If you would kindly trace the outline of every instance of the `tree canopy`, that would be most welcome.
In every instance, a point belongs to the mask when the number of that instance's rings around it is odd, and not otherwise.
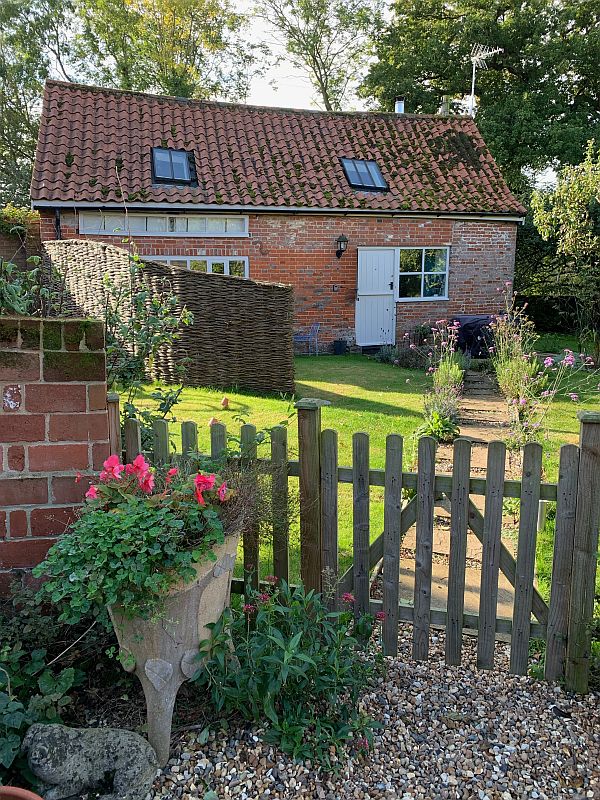
[[[370,41],[381,23],[381,0],[259,0],[259,14],[275,28],[292,64],[307,74],[321,106],[327,111],[338,111],[343,108],[353,84],[360,78],[371,53]]]
[[[381,108],[392,109],[395,95],[406,95],[408,111],[436,113],[445,94],[456,103],[470,94],[471,74],[470,51],[475,44],[501,48],[502,52],[488,59],[488,68],[477,72],[476,94],[478,101],[477,124],[512,187],[517,190],[525,188],[527,171],[579,162],[589,136],[600,130],[600,5],[593,0],[411,0],[396,0],[393,6],[393,18],[375,45],[376,58],[361,88],[362,95]]]

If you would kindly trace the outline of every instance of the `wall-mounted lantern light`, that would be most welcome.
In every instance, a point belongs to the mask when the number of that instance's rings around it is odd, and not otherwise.
[[[336,253],[336,257],[339,259],[347,249],[348,245],[348,238],[342,234],[337,238],[336,242],[337,248]]]

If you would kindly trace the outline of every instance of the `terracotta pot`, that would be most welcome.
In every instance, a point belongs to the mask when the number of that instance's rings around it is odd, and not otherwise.
[[[0,786],[0,796],[1,800],[44,800],[39,795],[25,789],[9,786]]]
[[[148,738],[156,753],[161,767],[167,763],[169,756],[172,714],[177,693],[182,683],[192,677],[199,668],[198,650],[200,641],[209,638],[210,632],[206,625],[217,621],[229,603],[232,574],[235,563],[239,538],[239,534],[228,536],[223,545],[213,548],[217,561],[205,560],[196,566],[196,578],[188,583],[182,581],[171,589],[156,620],[144,620],[140,618],[128,618],[118,606],[108,608],[119,644],[122,661],[125,670],[136,674],[142,684],[146,700],[148,727]]]

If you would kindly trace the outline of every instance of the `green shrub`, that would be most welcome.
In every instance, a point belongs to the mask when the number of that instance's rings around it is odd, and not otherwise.
[[[458,425],[449,418],[441,416],[438,412],[434,411],[431,415],[426,418],[424,423],[415,431],[415,437],[430,436],[434,438],[441,443],[451,443],[459,435],[460,431]]]
[[[271,593],[247,593],[245,605],[240,609],[228,609],[212,628],[211,639],[201,642],[201,655],[207,658],[195,680],[199,689],[208,693],[216,711],[228,714],[239,713],[245,718],[267,726],[265,740],[277,745],[294,758],[315,760],[330,767],[347,747],[367,749],[374,723],[358,711],[358,700],[373,675],[374,665],[368,654],[368,642],[373,626],[372,617],[366,617],[355,623],[352,610],[330,614],[319,596],[300,587],[293,590],[283,583]]]
[[[435,388],[441,388],[450,386],[455,388],[460,391],[463,383],[463,369],[455,359],[448,359],[441,362],[433,374],[433,384]]]
[[[47,612],[36,603],[33,591],[14,586],[12,597],[0,600],[0,628],[2,639],[0,646],[0,783],[28,783],[32,778],[20,753],[21,742],[29,726],[34,723],[60,721],[64,713],[70,709],[72,691],[83,684],[87,670],[96,670],[106,648],[113,640],[89,619],[82,620],[82,626],[70,627],[58,623],[58,614],[51,609]],[[105,676],[110,684],[114,679],[109,669],[103,669],[96,674]]]

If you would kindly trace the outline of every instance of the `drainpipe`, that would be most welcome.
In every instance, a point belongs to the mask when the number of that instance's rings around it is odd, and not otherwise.
[[[54,217],[54,224],[56,239],[58,240],[62,240],[61,221],[61,216],[59,208],[55,208]]]

